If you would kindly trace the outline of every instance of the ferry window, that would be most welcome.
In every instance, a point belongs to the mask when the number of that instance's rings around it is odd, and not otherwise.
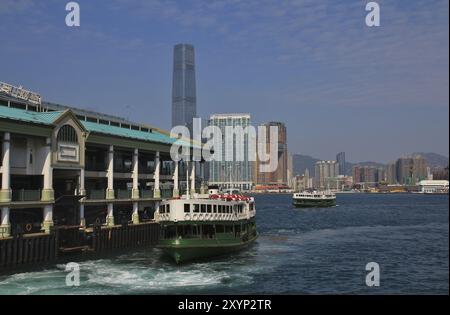
[[[190,213],[190,204],[184,204],[184,212],[186,213]]]
[[[222,205],[219,205],[218,208],[218,213],[222,213]]]
[[[207,207],[207,213],[211,213],[212,212],[212,208],[210,204],[208,204]]]
[[[230,225],[226,225],[225,227],[225,231],[226,233],[230,233],[233,232],[233,227]]]
[[[217,213],[217,205],[213,205],[213,213]]]
[[[207,205],[203,204],[201,206],[201,213],[206,213],[206,206]]]
[[[216,233],[224,233],[224,226],[222,225],[216,225]]]
[[[160,207],[160,211],[159,212],[163,214],[165,213],[165,205],[161,205]]]
[[[170,213],[170,204],[167,204],[166,207],[166,212],[169,213]]]
[[[200,205],[199,204],[195,204],[194,207],[194,212],[196,213],[200,212]]]

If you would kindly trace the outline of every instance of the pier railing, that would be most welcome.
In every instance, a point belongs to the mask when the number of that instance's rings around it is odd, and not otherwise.
[[[27,201],[39,201],[41,198],[41,192],[39,189],[35,190],[18,189],[20,190],[13,190],[12,193],[12,201],[22,202]]]
[[[141,190],[140,193],[140,197],[145,199],[149,199],[154,197],[154,191],[152,190]]]
[[[89,192],[88,190],[87,198],[90,200],[102,200],[106,198],[106,191],[104,190],[90,190]]]
[[[123,189],[117,189],[116,192],[116,198],[119,199],[131,199],[132,195],[132,191],[131,190]]]
[[[161,197],[164,198],[172,198],[173,196],[173,190],[171,189],[161,189]]]

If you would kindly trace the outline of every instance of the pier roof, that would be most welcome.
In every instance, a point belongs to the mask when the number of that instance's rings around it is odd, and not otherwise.
[[[177,139],[170,137],[170,135],[153,129],[153,130],[147,132],[145,131],[131,129],[115,126],[92,122],[86,121],[80,121],[80,122],[88,132],[91,132],[133,139],[144,141],[148,141],[172,145]],[[70,110],[60,111],[38,112],[15,108],[4,106],[0,106],[0,119],[4,119],[13,120],[36,124],[52,126],[59,117]],[[189,141],[183,141],[186,146],[190,146]]]

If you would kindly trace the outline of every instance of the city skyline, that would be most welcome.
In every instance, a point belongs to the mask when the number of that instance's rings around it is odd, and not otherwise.
[[[378,29],[368,29],[363,23],[365,12],[363,4],[337,4],[331,1],[276,4],[263,1],[209,3],[205,1],[186,3],[172,3],[169,8],[158,1],[131,1],[135,8],[123,16],[120,11],[130,2],[115,0],[111,7],[102,2],[80,1],[82,16],[80,29],[69,29],[64,24],[64,6],[55,2],[8,1],[0,10],[2,25],[0,33],[7,42],[0,52],[2,63],[2,80],[40,92],[46,100],[99,111],[106,111],[135,121],[148,123],[168,130],[171,124],[171,76],[173,45],[179,42],[190,42],[197,48],[198,72],[198,115],[203,117],[222,112],[251,112],[254,124],[274,119],[284,122],[290,134],[288,145],[291,153],[304,153],[329,159],[342,150],[354,161],[372,160],[386,163],[405,153],[416,152],[434,152],[448,156],[448,18],[448,1],[429,1],[407,4],[379,1],[382,11],[382,26]],[[23,41],[29,42],[28,50],[21,49]],[[34,57],[39,54],[41,60],[37,64]],[[48,74],[42,81],[42,73]],[[16,28],[18,22],[24,27]]]

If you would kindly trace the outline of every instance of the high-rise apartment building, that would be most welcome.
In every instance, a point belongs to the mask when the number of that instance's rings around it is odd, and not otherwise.
[[[270,137],[270,127],[278,127],[278,136],[277,169],[272,172],[260,172],[259,168],[260,162],[259,160],[256,161],[255,166],[254,178],[255,184],[260,185],[281,185],[285,186],[289,185],[288,180],[288,161],[289,163],[287,144],[287,134],[286,127],[283,123],[279,122],[270,122],[260,125],[265,127],[266,133],[265,139],[265,143],[261,143],[258,139],[258,145],[265,145],[267,149],[267,153],[270,148],[270,141],[272,140]]]
[[[338,174],[341,175],[346,175],[346,165],[345,152],[341,152],[337,154],[336,159],[338,166],[339,170]]]
[[[414,156],[408,156],[399,158],[396,163],[396,168],[397,180],[400,184],[407,185],[416,185],[419,181],[427,178],[427,164],[425,159],[419,155]]]
[[[353,167],[352,171],[353,179],[353,183],[356,185],[362,185],[365,187],[372,187],[377,185],[377,183],[381,181],[380,178],[384,178],[384,174],[383,171],[376,167],[372,166],[363,166],[357,165]]]
[[[187,44],[179,44],[174,47],[173,70],[172,103],[172,126],[187,126],[192,133],[193,118],[196,117],[196,85],[195,62],[195,57],[194,46]]]
[[[386,181],[388,185],[393,185],[397,184],[396,167],[395,161],[390,163],[388,163],[386,167]]]
[[[361,183],[362,174],[361,173],[361,167],[357,165],[352,168],[352,172],[353,182],[354,184],[358,184]]]
[[[249,134],[244,132],[243,141],[237,141],[237,137],[232,141],[232,145],[228,146],[226,141],[221,141],[221,157],[219,161],[215,160],[209,162],[209,185],[218,185],[223,188],[237,188],[243,190],[249,190],[253,187],[252,168],[252,163],[248,148],[249,144]],[[215,114],[210,116],[209,125],[218,127],[221,130],[224,140],[227,135],[226,128],[229,127],[237,128],[241,127],[244,129],[250,126],[250,114]],[[237,160],[237,151],[243,156],[242,160]],[[232,158],[227,160],[227,156]]]
[[[315,166],[315,186],[320,189],[337,188],[338,166],[337,161],[318,161]]]

